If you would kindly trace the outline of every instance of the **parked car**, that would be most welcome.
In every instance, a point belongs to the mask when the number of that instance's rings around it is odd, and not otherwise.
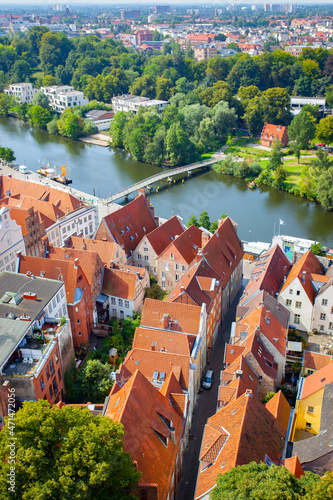
[[[213,371],[211,370],[207,370],[206,374],[203,380],[203,384],[202,384],[205,389],[210,389],[212,385],[213,379]]]

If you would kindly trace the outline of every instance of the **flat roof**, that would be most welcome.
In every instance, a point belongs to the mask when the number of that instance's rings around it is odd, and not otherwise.
[[[18,346],[24,337],[27,330],[31,323],[24,321],[0,318],[0,369],[1,369],[17,346]]]
[[[291,105],[294,104],[324,104],[325,106],[326,102],[326,100],[325,98],[321,98],[301,97],[291,97]]]
[[[4,271],[0,274],[0,318],[8,318],[9,314],[13,315],[19,319],[24,314],[33,321],[40,315],[45,307],[63,285],[63,281],[54,280],[38,277],[29,277],[24,274],[20,274],[12,272]],[[27,299],[23,298],[23,294],[27,292],[36,293],[37,297],[36,300]]]

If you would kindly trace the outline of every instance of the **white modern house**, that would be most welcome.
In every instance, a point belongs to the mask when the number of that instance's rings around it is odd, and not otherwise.
[[[4,270],[15,272],[16,266],[16,252],[20,252],[25,255],[26,253],[25,243],[23,238],[21,226],[16,223],[16,221],[11,219],[10,210],[6,205],[0,208],[0,272]]]
[[[126,94],[112,98],[112,106],[115,113],[122,111],[126,112],[130,111],[134,114],[137,114],[140,106],[143,106],[149,109],[154,106],[156,106],[160,114],[166,106],[170,104],[168,103],[170,102],[161,100],[151,99],[147,97],[139,96],[134,96],[131,94]]]
[[[30,104],[31,103],[33,98],[37,91],[37,89],[33,87],[31,83],[14,83],[16,84],[11,84],[8,88],[4,89],[4,93],[8,95],[14,96],[18,97],[21,102],[24,103]]]
[[[62,113],[67,107],[83,106],[89,103],[89,99],[85,98],[83,92],[79,91],[75,91],[72,86],[55,86],[43,87],[40,89],[48,98],[51,108],[57,112]]]

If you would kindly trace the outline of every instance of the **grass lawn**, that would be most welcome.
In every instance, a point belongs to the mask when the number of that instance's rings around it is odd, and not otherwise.
[[[210,153],[205,153],[201,155],[202,160],[210,159],[215,152],[208,152]]]

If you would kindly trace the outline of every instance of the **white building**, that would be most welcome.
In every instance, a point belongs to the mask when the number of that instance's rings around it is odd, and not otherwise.
[[[40,89],[48,98],[51,108],[57,112],[62,113],[67,107],[83,106],[89,103],[89,99],[85,98],[83,92],[79,91],[75,91],[72,86],[55,86],[43,87]]]
[[[294,116],[300,113],[303,107],[303,106],[308,105],[315,106],[319,106],[319,110],[322,116],[324,116],[326,109],[326,99],[324,98],[299,97],[291,97],[291,111]]]
[[[45,227],[46,233],[49,239],[49,242],[56,246],[63,246],[66,240],[69,236],[74,235],[90,238],[93,238],[96,230],[95,206],[91,206],[89,207],[83,207],[69,213],[62,217],[59,217],[56,222],[48,227]]]
[[[26,254],[25,243],[22,234],[21,226],[18,225],[15,220],[12,220],[10,214],[10,208],[3,206],[0,210],[0,272],[4,270],[15,272],[16,266],[16,252],[20,252],[25,255]]]
[[[113,118],[115,113],[103,110],[91,110],[86,114],[85,118],[91,120],[97,127],[99,131],[102,130],[108,130],[110,127],[110,122]]]
[[[317,277],[318,281],[321,277],[322,279],[315,284],[318,288],[318,292],[315,300],[313,314],[312,330],[316,330],[321,333],[333,334],[333,265],[328,270],[325,276]]]
[[[8,88],[4,89],[4,93],[8,95],[17,96],[20,100],[22,103],[26,103],[30,104],[31,103],[33,98],[37,91],[37,89],[33,87],[31,83],[14,83],[16,84],[11,84]]]
[[[122,111],[126,112],[131,111],[133,114],[137,114],[140,106],[144,106],[150,108],[156,106],[160,114],[163,110],[169,103],[168,101],[156,100],[152,100],[147,97],[139,96],[134,96],[131,94],[126,94],[112,98],[112,103],[113,109],[115,113]]]

